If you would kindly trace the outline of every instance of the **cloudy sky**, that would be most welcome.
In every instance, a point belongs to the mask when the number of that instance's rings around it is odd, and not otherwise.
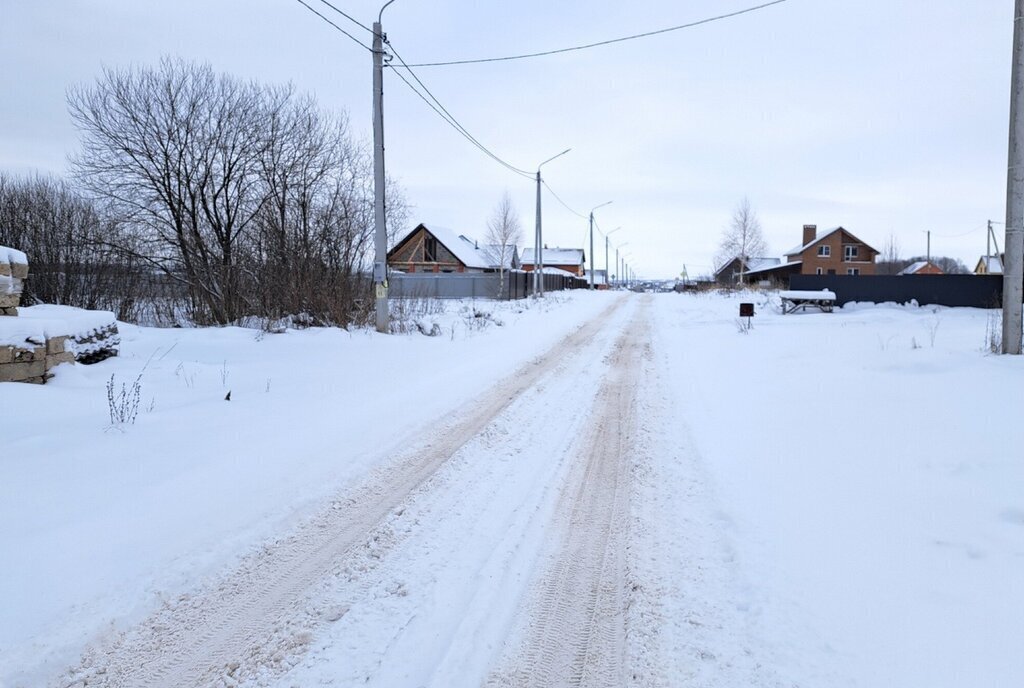
[[[478,140],[511,164],[528,170],[567,147],[573,151],[544,168],[545,178],[568,205],[581,213],[611,199],[596,215],[602,229],[624,228],[612,236],[643,276],[675,276],[686,266],[690,275],[709,272],[720,236],[738,202],[746,195],[757,211],[773,256],[799,243],[801,225],[844,226],[878,248],[894,234],[905,256],[925,253],[926,230],[932,230],[932,254],[959,257],[971,266],[985,250],[985,222],[1004,219],[1012,0],[857,0],[790,0],[753,13],[643,40],[531,60],[416,70],[423,82]],[[139,0],[4,0],[0,33],[0,170],[62,173],[79,140],[66,111],[66,88],[95,80],[104,65],[154,64],[164,54],[211,63],[217,70],[270,83],[292,82],[329,109],[348,111],[357,135],[370,139],[371,54],[320,20],[295,0],[178,0],[174,3]],[[383,15],[390,42],[407,62],[441,61],[543,51],[686,23],[756,5],[760,0],[525,0],[490,2],[396,0]],[[385,74],[385,121],[388,171],[404,185],[416,221],[435,222],[482,238],[487,218],[505,190],[511,192],[529,238],[533,238],[534,187],[490,160],[452,130],[394,75]],[[544,192],[544,227],[548,245],[583,246],[588,225]],[[370,25],[381,2],[334,0],[335,5]],[[364,42],[371,36],[315,0],[307,0]],[[598,236],[597,268],[604,267],[603,239]]]

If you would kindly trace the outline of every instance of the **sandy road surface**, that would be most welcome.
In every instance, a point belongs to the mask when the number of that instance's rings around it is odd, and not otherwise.
[[[613,324],[624,301],[618,299],[609,309],[521,371],[488,391],[414,450],[375,471],[357,488],[339,496],[314,519],[245,559],[240,567],[192,594],[183,596],[107,645],[90,649],[78,666],[55,685],[141,686],[298,685],[292,671],[312,670],[300,663],[306,654],[331,666],[330,651],[309,652],[343,618],[358,619],[353,606],[403,564],[389,561],[431,534],[423,519],[405,519],[410,525],[395,527],[406,512],[434,503],[434,529],[462,528],[481,537],[480,546],[465,549],[478,559],[465,563],[500,577],[513,569],[523,579],[549,528],[552,509],[558,522],[570,524],[554,582],[541,587],[551,620],[561,615],[561,605],[581,594],[588,600],[582,617],[577,613],[571,626],[589,629],[559,654],[545,659],[553,670],[570,663],[569,679],[613,675],[621,669],[621,535],[613,527],[624,506],[617,446],[628,421],[631,360],[636,356],[637,333],[620,340]],[[509,630],[492,620],[495,592],[481,582],[479,592],[468,597],[447,645],[425,660],[422,673],[442,686],[454,676],[469,677],[467,666],[485,676],[491,658],[472,645],[484,626],[498,639]],[[522,454],[530,443],[509,430],[536,427],[568,405],[574,409],[561,437],[552,429],[554,460],[540,456],[534,473],[509,461],[491,462],[452,461],[473,446],[476,456]],[[386,647],[375,650],[377,656],[359,682],[387,685],[394,666],[391,648],[425,610],[414,609]],[[577,383],[582,371],[595,371],[594,356],[615,375],[609,382]],[[499,514],[483,522],[499,524],[493,529],[473,528],[472,499]],[[457,473],[484,465],[489,472],[470,486]],[[519,484],[519,492],[493,491],[494,484]],[[540,634],[558,635],[566,624],[560,621]],[[596,517],[595,533],[580,540],[570,534],[588,532]],[[577,437],[593,437],[581,454]],[[399,597],[415,605],[418,597],[403,592]],[[351,676],[336,685],[358,682]],[[581,623],[590,615],[597,623]]]
[[[646,308],[641,308],[609,356],[610,370],[600,389],[583,434],[584,441],[574,449],[579,458],[562,488],[552,532],[553,544],[545,558],[544,569],[521,616],[520,644],[513,644],[488,683],[493,686],[544,687],[569,686],[610,687],[626,685],[626,614],[627,598],[626,559],[630,488],[630,445],[637,426],[636,405],[643,360],[650,358],[649,331]]]

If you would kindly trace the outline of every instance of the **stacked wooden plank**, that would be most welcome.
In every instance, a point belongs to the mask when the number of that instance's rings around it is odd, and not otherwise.
[[[52,368],[62,363],[74,363],[75,357],[73,353],[65,349],[68,338],[64,336],[50,337],[41,343],[26,340],[23,344],[13,345],[0,345],[0,382],[15,381],[41,384],[53,377]]]
[[[120,340],[114,314],[102,311],[90,311],[62,306],[41,305],[19,309],[24,280],[28,278],[28,260],[23,252],[0,246],[0,382],[12,381],[44,383],[53,376],[52,369],[59,364],[76,362],[92,364],[118,354]]]
[[[0,316],[16,316],[23,287],[23,281],[28,277],[28,263],[26,255],[20,251],[6,247],[0,245]]]

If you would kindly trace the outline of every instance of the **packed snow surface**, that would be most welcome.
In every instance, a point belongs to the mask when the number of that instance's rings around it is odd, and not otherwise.
[[[159,330],[122,325],[122,356],[93,366],[62,366],[47,386],[0,384],[0,571],[0,685],[159,685],[159,677],[130,674],[163,660],[160,649],[210,646],[224,685],[517,685],[878,686],[1013,686],[1024,681],[1024,495],[1024,427],[1019,420],[1024,361],[988,352],[996,314],[985,310],[850,304],[834,312],[779,316],[777,297],[575,292],[517,304],[453,303],[416,317],[439,323],[440,337],[318,329],[270,335],[236,328]],[[106,388],[139,381],[139,414],[134,424],[110,424]],[[236,657],[227,625],[200,643],[199,628],[228,619],[259,638]],[[740,301],[760,302],[751,329],[735,317]],[[211,683],[186,666],[184,685]]]

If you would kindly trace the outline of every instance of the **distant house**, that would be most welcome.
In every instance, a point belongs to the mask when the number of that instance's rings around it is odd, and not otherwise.
[[[836,275],[872,275],[876,273],[875,260],[879,252],[841,226],[830,230],[817,237],[817,225],[803,225],[803,242],[784,254],[788,264],[800,263],[799,274]]]
[[[541,263],[545,268],[552,267],[568,272],[578,277],[583,277],[585,273],[584,266],[586,257],[583,249],[569,248],[550,248],[545,246],[541,253]],[[535,268],[535,247],[527,247],[520,253],[521,269],[532,272]]]
[[[609,283],[606,270],[602,269],[593,271],[593,276],[594,284],[596,289],[604,290],[609,288]],[[584,277],[588,284],[589,285],[592,270],[585,270]]]
[[[387,254],[388,265],[395,269],[409,273],[432,273],[495,272],[499,270],[499,263],[503,263],[506,270],[519,268],[519,255],[516,247],[512,245],[506,247],[503,262],[500,246],[482,245],[466,236],[449,229],[434,225],[419,224],[396,244]]]
[[[1004,253],[997,256],[981,256],[974,270],[974,274],[983,275],[987,274],[998,275],[1003,275],[1003,259]]]
[[[778,266],[781,262],[779,258],[759,257],[753,257],[743,260],[738,256],[723,264],[714,274],[714,281],[719,284],[726,285],[736,284],[740,282],[741,272],[745,274],[766,268]]]
[[[940,275],[944,274],[943,270],[929,261],[916,261],[897,273],[899,275]]]
[[[743,274],[746,284],[768,286],[782,284],[788,284],[790,275],[800,274],[801,262],[799,261],[784,263],[780,261],[773,265],[769,264],[764,264],[753,270],[749,270]]]

